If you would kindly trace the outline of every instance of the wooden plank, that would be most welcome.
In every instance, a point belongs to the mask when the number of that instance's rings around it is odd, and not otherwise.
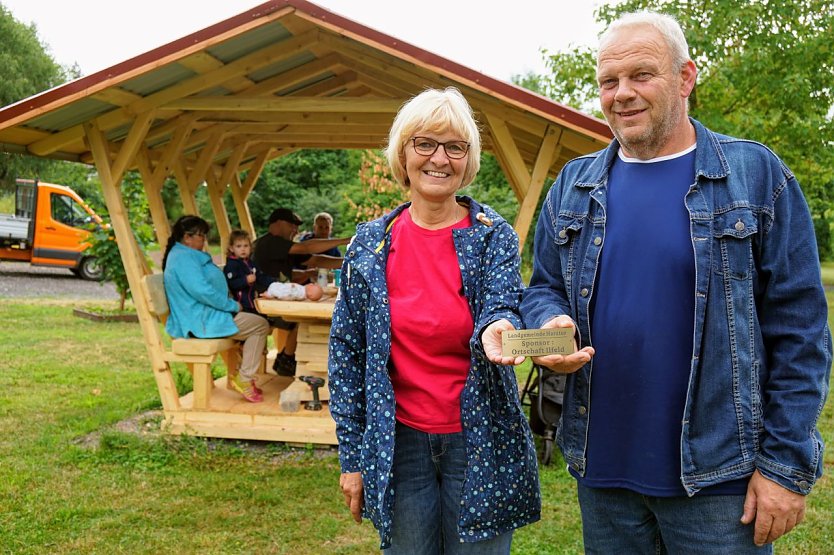
[[[134,118],[133,114],[140,113],[165,104],[178,98],[185,97],[216,86],[237,76],[245,74],[258,67],[292,57],[305,49],[317,36],[317,32],[312,32],[280,42],[247,55],[206,74],[198,75],[161,90],[127,106],[113,110],[93,120],[100,129],[108,130],[120,126]],[[77,125],[52,135],[45,139],[29,146],[30,151],[40,156],[45,156],[59,149],[64,145],[83,137],[85,131],[81,125]]]
[[[170,227],[161,193],[164,175],[160,181],[154,181],[153,175],[148,158],[146,149],[140,149],[136,157],[137,164],[145,189],[154,229],[158,244],[162,246],[166,245],[171,232]]]
[[[118,87],[111,87],[98,92],[91,97],[95,99],[110,104],[118,106],[125,106],[133,103],[141,99],[141,96],[137,94]]]
[[[112,179],[117,182],[120,182],[127,167],[134,164],[134,159],[154,119],[155,113],[154,109],[137,115],[125,139],[121,144],[118,154],[111,167]]]
[[[507,124],[504,120],[490,113],[485,113],[491,134],[495,140],[495,147],[500,157],[507,166],[508,178],[515,186],[517,199],[525,197],[530,181],[530,175]]]
[[[228,213],[223,202],[223,194],[226,188],[219,184],[213,171],[210,170],[206,172],[205,177],[210,204],[214,215],[218,233],[220,240],[220,252],[221,260],[225,261],[228,244],[228,240],[231,230],[231,225]]]
[[[233,97],[238,98],[270,97],[274,99],[274,94],[279,91],[291,89],[324,73],[336,71],[344,66],[342,58],[334,54],[330,54],[323,57],[286,71],[264,80]]]
[[[532,223],[533,216],[547,176],[547,172],[553,159],[558,155],[560,149],[557,145],[562,132],[555,126],[551,126],[547,131],[543,139],[531,177],[531,181],[521,205],[514,227],[519,237],[519,249],[522,251]]]
[[[135,240],[131,231],[119,185],[112,180],[107,142],[101,130],[93,123],[86,123],[83,127],[91,148],[102,185],[102,189],[129,284],[132,291],[141,291],[141,279],[144,274],[145,269],[135,244]],[[163,357],[164,350],[158,323],[152,316],[145,295],[135,295],[134,302],[163,407],[166,410],[179,409],[179,399],[173,377],[169,367]]]
[[[315,96],[330,96],[345,88],[350,84],[356,81],[358,75],[353,71],[346,71],[314,84],[304,87],[293,92],[292,95]],[[335,72],[337,68],[333,68]]]
[[[205,180],[210,166],[220,146],[223,139],[223,133],[218,132],[211,135],[205,145],[199,152],[199,156],[196,164],[188,176],[188,189],[192,195],[196,193],[196,188],[201,182]]]
[[[174,172],[183,208],[184,214],[196,215],[199,216],[199,212],[194,195],[189,188],[189,179],[185,164],[183,159],[180,156],[174,164]]]
[[[335,302],[332,297],[326,297],[319,301],[285,301],[274,299],[270,299],[260,298],[255,301],[256,307],[261,314],[280,316],[289,321],[303,321],[307,319],[323,320],[329,322],[332,318],[332,314]]]
[[[258,155],[255,161],[247,173],[245,182],[241,186],[241,192],[243,199],[247,199],[254,187],[266,163],[270,157],[270,149],[265,149],[262,153]]]
[[[384,113],[366,113],[362,114],[338,112],[307,112],[303,113],[293,112],[234,111],[196,111],[192,114],[201,121],[209,123],[256,122],[269,122],[277,125],[284,124],[336,124],[345,126],[374,124],[375,125],[391,125],[392,118],[390,114]]]
[[[191,54],[208,48],[213,45],[222,43],[247,31],[267,24],[295,11],[294,7],[287,7],[266,14],[261,17],[254,18],[238,26],[221,33],[211,35],[206,39],[174,51],[168,55],[157,59],[128,71],[120,73],[112,78],[103,80],[88,88],[79,89],[75,93],[58,97],[55,102],[48,103],[0,123],[0,130],[34,118],[94,94],[109,87],[117,86],[138,76],[143,75],[155,69],[176,61]],[[85,133],[82,123],[70,129],[81,138]],[[100,128],[109,130],[109,127],[98,122]],[[138,113],[146,110],[137,110]]]
[[[224,96],[217,97],[194,97],[174,99],[163,105],[160,109],[169,110],[230,111],[300,112],[381,113],[394,115],[406,99],[391,99],[371,98],[347,99],[339,97],[283,97],[247,98]]]

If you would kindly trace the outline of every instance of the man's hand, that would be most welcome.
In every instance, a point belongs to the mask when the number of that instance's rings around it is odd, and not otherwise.
[[[354,520],[360,524],[362,520],[362,510],[364,502],[363,497],[363,483],[360,471],[359,472],[343,473],[340,476],[340,486],[342,490],[347,507],[349,508]]]
[[[591,360],[595,352],[592,347],[586,347],[569,355],[551,355],[536,357],[531,357],[534,363],[548,368],[553,371],[559,373],[571,373],[575,372]],[[575,327],[573,321],[568,316],[562,315],[554,318],[545,323],[541,329],[565,328],[569,328],[575,331]]]
[[[740,521],[744,524],[750,524],[755,518],[754,543],[759,546],[772,542],[790,531],[804,519],[805,511],[805,496],[786,489],[777,483],[764,477],[757,469],[749,481],[744,504],[744,511]]]
[[[525,356],[509,357],[502,356],[502,332],[507,331],[516,330],[511,322],[505,319],[500,319],[490,324],[483,332],[481,336],[481,340],[484,351],[488,359],[493,363],[507,365],[516,365],[521,364],[524,360]]]

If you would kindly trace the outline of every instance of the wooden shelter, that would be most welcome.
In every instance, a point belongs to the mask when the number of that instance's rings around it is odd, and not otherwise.
[[[186,212],[196,213],[195,192],[205,182],[221,238],[227,236],[231,225],[221,197],[229,190],[242,227],[257,236],[246,201],[267,161],[301,148],[378,148],[383,146],[394,114],[404,101],[428,87],[457,86],[471,103],[482,126],[484,149],[495,154],[521,206],[515,227],[523,244],[545,181],[573,157],[605,147],[612,135],[605,122],[437,56],[303,0],[272,0],[231,18],[116,65],[0,109],[0,150],[96,165],[132,291],[142,291],[144,275],[150,274],[129,227],[120,188],[125,171],[136,168],[143,179],[159,244],[165,245],[171,232],[161,195],[162,184],[171,175],[176,179]],[[168,424],[173,431],[190,431],[202,435],[294,441],[323,441],[321,433],[310,433],[302,423],[260,410],[248,410],[238,404],[195,410],[192,399],[178,397],[160,327],[153,316],[151,303],[142,295],[135,295],[136,307]]]

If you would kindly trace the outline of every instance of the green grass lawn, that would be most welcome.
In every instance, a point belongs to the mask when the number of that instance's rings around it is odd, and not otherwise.
[[[338,488],[338,461],[334,450],[286,448],[282,444],[198,439],[114,431],[112,425],[160,405],[138,324],[92,322],[71,316],[71,305],[55,301],[1,299],[0,304],[0,360],[5,361],[0,378],[0,553],[35,554],[279,553],[284,554],[377,553],[378,537],[369,522],[357,526],[349,517]],[[542,521],[516,532],[513,554],[581,553],[581,530],[574,483],[559,460],[541,471],[544,508]],[[780,553],[824,553],[834,544],[834,480],[834,410],[830,401],[823,412],[821,426],[829,448],[825,457],[826,474],[808,499],[808,514],[802,526],[777,543]],[[82,442],[90,433],[101,433],[100,442]],[[189,379],[178,380],[186,388]]]

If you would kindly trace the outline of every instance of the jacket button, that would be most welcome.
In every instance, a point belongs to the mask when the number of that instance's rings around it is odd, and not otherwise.
[[[595,246],[599,246],[602,242],[602,240],[600,237],[596,237],[593,242]]]
[[[580,406],[578,410],[578,411],[580,415],[584,415],[588,412],[587,411],[586,407],[582,406]]]
[[[383,298],[382,303],[383,301],[383,304],[387,305],[389,301],[388,300],[387,298]]]
[[[567,237],[567,233],[565,229],[563,229],[559,231],[558,236],[563,239],[566,237]]]
[[[745,229],[745,224],[739,220],[739,221],[736,222],[735,226],[734,226],[737,231],[741,231]]]
[[[580,292],[580,294],[582,297],[586,297],[588,296],[589,292],[588,288],[582,288]]]
[[[355,251],[352,251],[348,253],[348,256],[353,257],[355,256]]]

